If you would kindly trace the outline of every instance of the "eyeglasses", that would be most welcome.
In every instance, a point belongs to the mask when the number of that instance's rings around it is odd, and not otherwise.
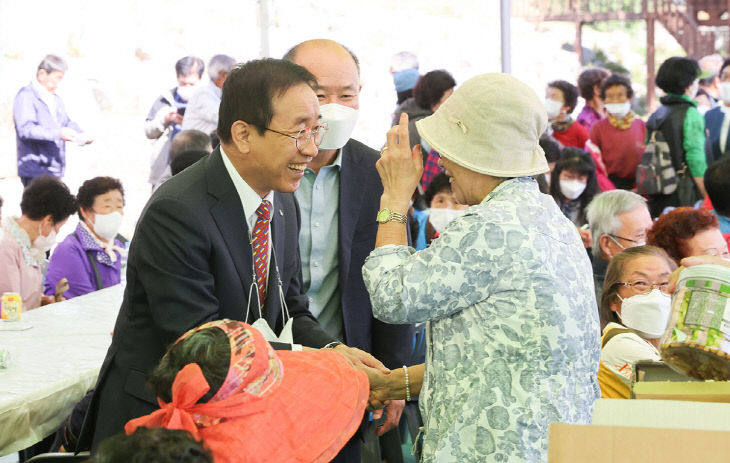
[[[263,129],[291,138],[295,139],[297,149],[301,152],[306,146],[307,142],[312,141],[316,147],[319,147],[324,135],[328,128],[327,123],[323,123],[312,128],[306,128],[299,131],[294,135],[293,135],[268,128]]]
[[[633,243],[633,246],[642,246],[646,244],[645,238],[638,239],[636,240],[619,236],[617,235],[611,234],[607,234],[615,243],[623,249],[625,249],[626,248],[617,241],[617,239],[628,241],[628,242]]]
[[[726,259],[730,258],[730,251],[727,250],[729,249],[720,250],[719,248],[713,247],[714,248],[709,248],[704,250],[704,254],[707,255],[716,256],[721,257]]]
[[[649,292],[655,288],[658,288],[662,293],[669,294],[668,288],[669,286],[669,282],[655,283],[651,283],[641,280],[633,282],[617,282],[616,285],[621,286],[625,286],[631,288],[635,294],[644,294]]]

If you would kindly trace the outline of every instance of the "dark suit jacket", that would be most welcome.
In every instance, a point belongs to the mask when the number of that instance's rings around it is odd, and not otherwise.
[[[413,325],[394,325],[383,323],[373,317],[369,294],[366,290],[362,276],[362,269],[365,259],[375,247],[375,241],[378,225],[376,218],[383,190],[381,180],[375,166],[379,156],[378,152],[351,138],[343,149],[340,179],[339,212],[339,280],[341,291],[341,302],[345,332],[345,344],[371,353],[389,368],[398,368],[407,363],[410,357],[413,343]]]
[[[722,125],[724,118],[724,114],[719,106],[710,110],[705,113],[705,120],[707,137],[706,152],[708,165],[717,160],[726,152],[730,149],[730,135],[724,147],[720,147],[720,134]]]
[[[232,181],[225,168],[220,150],[216,150],[209,156],[167,181],[155,192],[142,213],[130,248],[125,295],[116,324],[113,339],[101,371],[91,409],[84,427],[85,439],[95,422],[94,447],[104,438],[121,431],[128,420],[149,413],[158,408],[154,395],[145,387],[146,375],[158,363],[168,346],[189,329],[208,321],[224,318],[252,322],[258,317],[257,309],[246,315],[247,300],[253,277],[252,252],[247,232],[246,215]],[[294,342],[317,348],[335,340],[324,331],[309,311],[306,296],[301,293],[301,267],[298,245],[300,219],[298,206],[292,195],[275,193],[271,226],[274,252],[279,268],[277,273],[272,256],[263,316],[278,334],[283,324],[276,279],[279,274],[289,312],[293,319]]]

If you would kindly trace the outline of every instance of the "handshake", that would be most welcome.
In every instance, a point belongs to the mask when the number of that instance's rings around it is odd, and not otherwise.
[[[356,348],[339,345],[334,350],[347,358],[355,369],[362,371],[367,375],[370,384],[369,409],[373,411],[373,420],[379,420],[383,413],[383,409],[387,410],[385,423],[378,427],[376,433],[380,435],[397,426],[406,401],[417,397],[420,392],[424,374],[424,364],[392,370],[388,369],[378,360],[368,353]]]

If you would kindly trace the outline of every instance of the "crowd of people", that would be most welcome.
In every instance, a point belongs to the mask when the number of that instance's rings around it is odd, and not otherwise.
[[[350,138],[359,116],[360,62],[353,51],[330,40],[311,40],[293,46],[281,59],[261,59],[239,64],[228,55],[214,55],[208,64],[209,84],[201,84],[205,62],[190,55],[175,63],[177,85],[154,100],[143,133],[155,141],[149,180],[153,191],[130,242],[119,234],[126,200],[121,180],[105,176],[86,180],[74,196],[63,183],[65,141],[92,142],[65,112],[55,89],[67,69],[63,59],[49,54],[40,64],[35,79],[18,93],[15,106],[19,175],[24,186],[20,217],[5,217],[0,235],[0,292],[20,293],[25,311],[120,283],[126,263],[126,288],[110,346],[95,387],[75,410],[78,438],[65,449],[92,449],[92,461],[119,461],[134,452],[151,455],[150,442],[161,442],[155,461],[206,461],[399,462],[401,441],[411,439],[421,461],[546,461],[550,422],[589,423],[596,397],[628,398],[633,361],[660,359],[658,342],[668,322],[673,271],[693,256],[709,256],[700,261],[730,266],[730,157],[726,153],[728,127],[723,108],[730,104],[730,59],[711,72],[690,58],[674,57],[661,64],[655,82],[666,94],[646,123],[633,112],[634,94],[629,77],[589,68],[573,83],[563,80],[548,82],[544,99],[515,77],[496,73],[476,76],[458,85],[449,71],[436,70],[420,75],[417,58],[407,51],[394,55],[391,68],[398,104],[381,152]],[[661,148],[674,168],[676,189],[645,194],[646,151]],[[56,234],[73,213],[80,219],[75,231],[56,245]],[[580,96],[585,105],[574,121]]]

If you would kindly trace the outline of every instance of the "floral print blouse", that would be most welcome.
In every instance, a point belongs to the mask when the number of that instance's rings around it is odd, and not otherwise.
[[[406,246],[387,245],[375,249],[367,259],[362,273],[371,297],[375,317],[387,323],[411,323],[427,321],[426,375],[419,398],[424,421],[423,462],[547,462],[548,427],[553,422],[590,423],[593,403],[600,394],[597,382],[600,332],[590,263],[575,226],[563,215],[551,197],[540,193],[532,178],[514,178],[499,184],[480,204],[469,208],[464,215],[454,220],[428,249],[417,252]]]

